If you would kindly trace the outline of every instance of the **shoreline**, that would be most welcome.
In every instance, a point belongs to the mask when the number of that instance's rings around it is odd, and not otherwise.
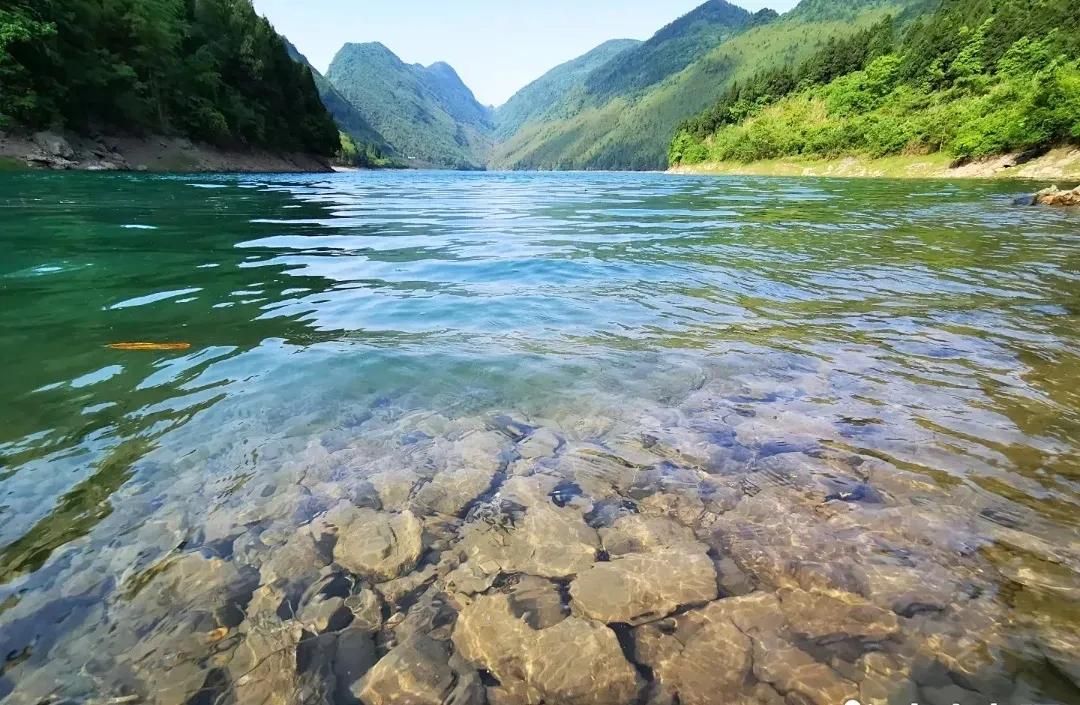
[[[85,137],[51,132],[40,132],[30,135],[0,133],[0,170],[35,171],[105,171],[167,173],[331,173],[333,170],[328,159],[312,154],[280,152],[260,149],[244,150],[225,149],[179,137],[153,136],[142,137],[118,136]]]
[[[1080,147],[1057,147],[1036,158],[1024,160],[1018,152],[976,161],[957,167],[952,166],[952,158],[944,154],[917,155],[874,158],[852,156],[836,159],[783,159],[765,160],[747,163],[731,162],[707,162],[670,168],[666,173],[684,175],[770,176],[858,178],[973,179],[999,179],[1062,180],[1064,188],[1071,180],[1080,183]]]

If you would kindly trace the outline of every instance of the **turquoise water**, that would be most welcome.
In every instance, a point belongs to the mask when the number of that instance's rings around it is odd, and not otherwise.
[[[1076,702],[1080,471],[1080,213],[1011,205],[1031,185],[845,180],[674,177],[656,174],[363,173],[301,176],[117,176],[62,174],[0,174],[0,353],[0,647],[6,656],[0,690],[12,703],[128,697],[183,704],[205,692],[233,693],[220,660],[244,641],[244,625],[220,617],[200,591],[191,602],[141,588],[165,581],[179,556],[211,557],[259,574],[277,544],[249,546],[252,537],[309,526],[379,472],[417,473],[413,493],[453,464],[440,448],[475,431],[499,434],[504,415],[561,439],[549,462],[521,471],[522,453],[510,449],[485,498],[513,474],[559,477],[592,502],[640,500],[613,473],[686,472],[746,498],[746,513],[766,496],[821,523],[798,550],[824,558],[854,536],[888,535],[892,551],[909,551],[918,570],[979,588],[907,617],[883,650],[903,662],[896,692],[935,699],[945,687],[961,688],[973,702]],[[732,560],[759,593],[789,586],[772,568],[791,564],[791,534],[728,509],[718,525],[683,519],[717,562],[721,597],[738,595],[722,568]],[[954,664],[927,677],[916,664],[932,633],[981,640],[978,679]],[[734,539],[741,527],[778,552],[762,572]],[[566,458],[599,449],[622,463],[586,469]],[[815,659],[860,665],[866,656],[807,649]],[[153,685],[164,671],[179,673],[174,696],[155,695]],[[885,599],[866,581],[857,587],[829,584],[872,602]],[[109,346],[129,342],[169,343],[178,350],[131,351]],[[426,545],[419,568],[440,563],[439,545]],[[653,689],[664,681],[656,669],[634,662]],[[842,525],[821,506],[856,510]],[[380,655],[394,645],[384,624],[377,640]],[[410,611],[387,597],[385,615]],[[225,641],[189,638],[228,629]],[[833,662],[846,684],[862,681]],[[232,599],[244,609],[253,586]],[[870,558],[852,547],[852,566]],[[469,524],[466,508],[450,520]]]

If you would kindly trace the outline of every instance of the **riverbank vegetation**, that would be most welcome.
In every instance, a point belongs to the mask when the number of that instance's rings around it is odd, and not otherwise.
[[[319,98],[309,68],[292,60],[283,41],[266,19],[257,15],[249,0],[7,0],[0,9],[0,130],[58,128],[85,134],[112,129],[134,134],[161,134],[183,136],[227,147],[245,146],[332,155],[340,148],[338,130]]]
[[[336,162],[342,166],[373,169],[380,168],[405,168],[405,165],[387,155],[377,146],[371,143],[358,142],[345,132],[340,132],[340,148],[336,156]]]
[[[801,64],[763,72],[729,89],[715,106],[680,126],[668,155],[672,166],[709,162],[746,162],[787,157],[832,158],[848,155],[880,156],[943,152],[961,161],[1013,151],[1041,149],[1054,144],[1080,141],[1080,15],[1067,0],[945,0],[939,9],[904,30],[890,19],[846,39],[834,40]]]

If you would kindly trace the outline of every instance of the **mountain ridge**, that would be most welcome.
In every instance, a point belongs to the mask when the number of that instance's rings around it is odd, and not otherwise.
[[[609,61],[620,53],[642,44],[639,39],[612,39],[575,58],[556,66],[522,88],[496,110],[496,137],[507,138],[527,121],[545,114],[553,109],[553,104],[572,90],[582,87],[585,78],[594,70]]]
[[[446,62],[436,62],[426,67],[419,64],[408,64],[381,42],[345,43],[336,54],[325,77],[328,81],[386,141],[398,155],[416,165],[471,169],[483,168],[492,145],[493,117],[491,109],[479,103],[454,69]]]
[[[729,15],[744,18],[733,28],[710,45],[708,34],[697,33],[704,41],[688,65],[643,89],[627,91],[605,100],[594,95],[570,95],[565,102],[570,105],[555,119],[539,119],[526,123],[496,146],[489,166],[511,169],[616,169],[651,170],[667,168],[669,144],[681,122],[713,105],[733,82],[749,78],[756,70],[798,62],[810,55],[827,37],[848,35],[888,15],[901,13],[908,7],[924,4],[926,0],[802,0],[809,4],[800,13],[799,6],[782,16],[766,9],[752,15],[731,11]],[[709,17],[709,9],[720,15],[725,8],[716,1],[703,5],[656,33],[670,44],[680,28],[695,27],[694,18]],[[634,65],[624,56],[619,57],[620,63]],[[611,66],[599,71],[611,72]]]
[[[334,88],[324,75],[315,68],[303,53],[290,41],[286,37],[285,42],[287,50],[294,60],[309,68],[322,102],[341,130],[355,141],[382,149],[390,148],[385,139],[375,130],[352,104]]]

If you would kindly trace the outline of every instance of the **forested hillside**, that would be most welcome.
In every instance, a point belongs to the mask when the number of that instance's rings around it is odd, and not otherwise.
[[[254,11],[249,0],[3,0],[0,13],[0,129],[60,127],[79,132],[110,130],[133,133],[182,135],[224,146],[252,146],[330,155],[339,148],[338,130],[320,100],[309,68],[292,60],[282,37]]]
[[[633,50],[618,55],[586,78],[586,88],[592,100],[599,102],[621,95],[631,95],[675,74],[697,59],[704,52],[740,31],[751,23],[752,17],[748,11],[723,0],[711,0],[663,28],[647,41]]]
[[[707,161],[750,161],[783,157],[887,156],[892,154],[945,152],[962,160],[1080,140],[1080,11],[1068,0],[946,0],[933,12],[908,28],[886,21],[847,42],[832,42],[801,65],[761,73],[728,91],[714,107],[683,125],[671,146],[672,164],[691,164]]]
[[[309,61],[291,42],[287,42],[287,47],[293,59],[307,66],[311,71],[319,95],[324,105],[338,126],[341,133],[341,143],[340,150],[336,156],[341,164],[360,167],[386,167],[398,165],[392,155],[393,151],[384,138],[372,127],[358,110],[334,88],[330,82],[311,65]]]
[[[334,58],[326,77],[333,86],[386,141],[400,157],[416,164],[455,168],[481,168],[486,162],[491,146],[494,127],[492,111],[479,103],[450,66],[441,62],[428,67],[406,64],[381,43],[346,44]]]
[[[586,80],[593,71],[606,64],[618,55],[641,44],[637,39],[616,39],[604,43],[584,55],[556,67],[522,89],[496,110],[496,136],[500,139],[505,139],[513,135],[525,123],[557,115],[569,97],[584,89]]]
[[[751,15],[720,0],[710,1],[682,19],[661,30],[650,41],[593,72],[586,80],[585,95],[568,95],[561,110],[526,123],[513,135],[495,148],[492,165],[505,168],[574,169],[665,169],[670,143],[680,123],[713,105],[733,83],[746,80],[760,70],[800,63],[824,46],[829,37],[845,36],[876,23],[889,14],[898,15],[923,6],[927,0],[806,0],[794,11],[781,17],[769,9]],[[674,72],[658,79],[654,72],[645,79],[637,78],[643,65],[633,55],[647,56]],[[702,25],[719,22],[722,30],[703,31]],[[623,79],[615,67],[620,65],[628,76]],[[603,78],[618,89],[612,92]],[[687,32],[695,39],[687,45]],[[653,81],[643,88],[641,81]]]

